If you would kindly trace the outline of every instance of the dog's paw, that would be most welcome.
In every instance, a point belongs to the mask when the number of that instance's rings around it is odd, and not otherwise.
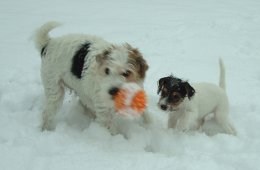
[[[118,128],[114,125],[112,123],[109,127],[108,125],[108,129],[112,136],[113,134],[113,136],[119,134]]]

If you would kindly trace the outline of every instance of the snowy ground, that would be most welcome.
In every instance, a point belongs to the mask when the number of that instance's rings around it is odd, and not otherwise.
[[[195,1],[169,0],[112,0],[108,1],[96,0],[81,0],[75,1],[63,0],[7,0],[0,2],[0,135],[0,170],[56,170],[60,169],[109,170],[154,170],[191,170],[206,169],[215,170],[222,169],[239,170],[260,169],[260,66],[260,0],[199,0]],[[44,99],[43,89],[40,78],[40,57],[30,37],[35,29],[50,19],[63,22],[64,26],[52,31],[52,37],[68,33],[85,33],[98,35],[111,42],[118,43],[127,42],[139,48],[147,60],[150,66],[145,83],[145,87],[149,98],[149,109],[154,120],[154,124],[149,129],[145,129],[132,122],[124,122],[124,132],[127,138],[122,135],[111,136],[107,130],[86,118],[71,96],[67,94],[65,103],[57,117],[57,127],[55,131],[41,133],[39,128]],[[219,72],[218,57],[223,57],[226,67],[227,89],[230,100],[230,117],[238,132],[237,137],[221,134],[210,137],[202,133],[192,133],[186,134],[166,129],[166,122],[167,114],[160,111],[156,105],[158,98],[156,94],[157,80],[161,77],[172,73],[191,82],[205,81],[218,83]]]

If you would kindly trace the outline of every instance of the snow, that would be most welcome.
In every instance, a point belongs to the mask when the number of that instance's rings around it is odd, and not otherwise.
[[[260,107],[259,103],[260,87],[260,0],[199,0],[195,1],[169,0],[112,0],[108,1],[96,0],[81,0],[75,1],[63,0],[25,0],[21,1],[9,0],[0,2],[0,99],[0,166],[2,170],[50,170],[55,169],[72,170],[91,169],[100,170],[105,169],[110,170],[114,169],[127,170],[131,169],[140,170],[178,169],[187,170],[207,169],[214,170],[222,169],[237,170],[260,169]],[[98,124],[89,120],[78,105],[75,98],[68,93],[64,104],[56,118],[57,126],[55,131],[41,132],[39,127],[41,120],[41,112],[43,108],[44,96],[40,76],[40,57],[30,38],[36,28],[50,20],[62,22],[63,26],[54,30],[50,35],[55,36],[71,33],[84,33],[96,35],[115,43],[127,42],[140,49],[150,66],[145,83],[145,88],[149,98],[149,110],[153,119],[153,123],[147,130],[134,121],[121,120],[122,134],[111,136],[109,132]],[[218,83],[219,74],[218,61],[219,56],[223,58],[226,68],[227,91],[230,101],[230,118],[237,130],[237,137],[219,133],[212,137],[200,132],[183,133],[175,130],[166,128],[167,114],[159,110],[156,105],[158,98],[157,93],[157,80],[172,73],[176,76],[194,82],[204,81]],[[214,121],[209,121],[205,127],[209,129],[214,127]]]

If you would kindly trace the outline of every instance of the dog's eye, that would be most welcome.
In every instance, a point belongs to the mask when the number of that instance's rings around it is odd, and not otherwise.
[[[108,75],[110,74],[110,72],[109,68],[105,68],[105,74]]]
[[[122,76],[127,78],[128,77],[130,76],[131,72],[130,70],[125,71],[127,72],[122,73]]]

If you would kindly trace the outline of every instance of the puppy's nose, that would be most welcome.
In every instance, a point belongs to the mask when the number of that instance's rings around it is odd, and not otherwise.
[[[111,87],[113,88],[109,89],[108,93],[113,96],[116,95],[119,90],[119,88],[115,87]]]
[[[160,106],[162,110],[167,110],[167,105],[162,105]]]

